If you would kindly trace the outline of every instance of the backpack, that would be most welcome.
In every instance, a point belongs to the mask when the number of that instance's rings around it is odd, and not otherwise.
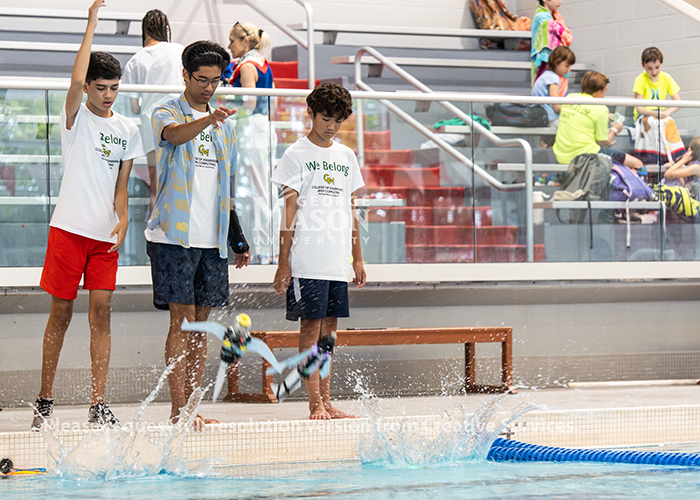
[[[473,18],[477,28],[487,30],[509,30],[530,31],[531,25],[531,20],[526,17],[519,17],[511,13],[505,6],[501,0],[469,0],[469,7]],[[516,44],[508,43],[502,39],[491,39],[483,38],[478,41],[481,49],[505,49],[530,50],[530,40],[526,39],[518,40],[507,40]]]
[[[691,218],[697,215],[700,203],[693,198],[685,187],[681,186],[670,186],[658,184],[653,187],[658,194],[660,199],[674,212],[685,217]]]
[[[655,193],[639,175],[633,170],[623,165],[614,163],[612,167],[612,184],[609,199],[612,201],[643,201],[655,198]]]
[[[544,108],[538,104],[513,104],[498,103],[485,106],[485,112],[493,126],[535,127],[547,127],[549,123],[548,115]]]
[[[469,6],[473,17],[478,29],[509,30],[516,20],[518,16],[513,15],[503,4],[501,0],[469,0]]]
[[[590,201],[607,200],[611,186],[612,160],[607,155],[589,154],[577,155],[570,163],[569,167],[564,177],[561,188],[553,194],[553,200],[562,199],[581,201]],[[585,219],[587,209],[573,209],[569,210],[559,210],[558,217],[561,222],[575,224],[581,224]]]

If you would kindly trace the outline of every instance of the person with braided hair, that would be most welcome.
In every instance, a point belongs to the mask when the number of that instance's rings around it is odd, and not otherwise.
[[[239,170],[237,176],[236,195],[243,197],[252,197],[255,205],[254,217],[250,219],[252,232],[251,245],[254,262],[262,264],[270,263],[274,254],[270,228],[271,212],[270,200],[271,196],[269,146],[273,152],[276,148],[276,135],[270,133],[268,118],[268,97],[244,97],[236,115],[236,130],[239,141]],[[252,88],[273,88],[273,72],[263,54],[270,44],[269,35],[253,24],[236,22],[230,31],[228,48],[234,60],[229,65],[223,74],[225,84],[235,87]]]
[[[126,64],[122,78],[122,84],[171,85],[182,85],[182,67],[181,58],[184,47],[178,43],[171,43],[171,30],[167,16],[160,10],[155,9],[147,12],[142,19],[142,47]],[[155,148],[151,123],[152,113],[156,106],[173,96],[168,94],[154,93],[131,93],[131,108],[133,113],[140,116],[140,131],[146,154],[148,169],[148,179],[151,195],[151,210],[154,206],[156,191],[156,169]]]

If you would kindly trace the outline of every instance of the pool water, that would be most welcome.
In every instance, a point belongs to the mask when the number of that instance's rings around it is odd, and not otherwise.
[[[109,481],[79,481],[63,479],[52,475],[0,479],[0,498],[9,500],[79,498],[102,499],[127,498],[138,500],[158,498],[203,500],[214,499],[300,499],[325,497],[337,499],[423,499],[432,496],[441,499],[620,499],[625,498],[674,499],[697,498],[700,493],[700,469],[580,463],[575,464],[464,462],[438,466],[408,467],[366,465],[354,461],[337,463],[289,464],[219,468],[204,476],[180,476],[165,474],[136,479],[120,479]]]

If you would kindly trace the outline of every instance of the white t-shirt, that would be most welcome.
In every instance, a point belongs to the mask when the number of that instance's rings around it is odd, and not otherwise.
[[[351,194],[364,185],[355,154],[350,148],[335,142],[328,148],[317,147],[307,138],[302,138],[287,149],[272,175],[271,181],[279,186],[286,186],[298,192],[297,217],[289,259],[292,277],[349,282],[353,279],[351,262],[353,218],[351,204]]]
[[[118,222],[115,206],[115,188],[121,162],[145,155],[137,127],[134,123],[123,116],[113,112],[110,118],[101,118],[91,112],[83,102],[80,106],[71,130],[66,129],[66,112],[64,104],[60,117],[62,157],[64,171],[58,201],[50,225],[81,236],[104,242],[117,242],[117,237],[109,237]]]
[[[164,42],[160,42],[154,45],[142,48],[132,56],[125,66],[121,80],[123,84],[168,85],[183,85],[183,69],[181,59],[184,48],[181,44]],[[172,94],[152,93],[131,93],[127,95],[141,98],[141,123],[139,127],[146,152],[155,150],[151,121],[152,111],[161,103],[172,98]]]
[[[218,165],[216,153],[211,135],[212,125],[195,137],[194,176],[192,203],[190,209],[189,242],[191,247],[200,248],[218,248],[219,209],[218,204]],[[192,110],[195,120],[205,117],[210,113]]]
[[[212,127],[210,126],[195,137],[195,152],[194,163],[195,167],[192,198],[190,209],[189,236],[189,244],[191,248],[218,248],[219,209],[218,204],[218,166],[215,149],[212,141],[211,134]],[[178,244],[168,239],[164,231],[159,226],[153,229],[146,228],[145,232],[146,240],[155,243]],[[197,120],[208,115],[210,113],[192,110],[193,118]]]

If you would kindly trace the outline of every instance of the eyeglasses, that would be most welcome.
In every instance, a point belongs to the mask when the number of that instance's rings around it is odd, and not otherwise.
[[[246,37],[250,37],[250,33],[246,30],[240,22],[236,22],[233,27],[239,26],[243,31],[246,35]]]
[[[200,88],[205,88],[209,85],[211,84],[213,88],[216,88],[221,82],[221,77],[217,78],[218,79],[211,80],[204,78],[198,78],[188,72],[191,78],[195,80]]]

